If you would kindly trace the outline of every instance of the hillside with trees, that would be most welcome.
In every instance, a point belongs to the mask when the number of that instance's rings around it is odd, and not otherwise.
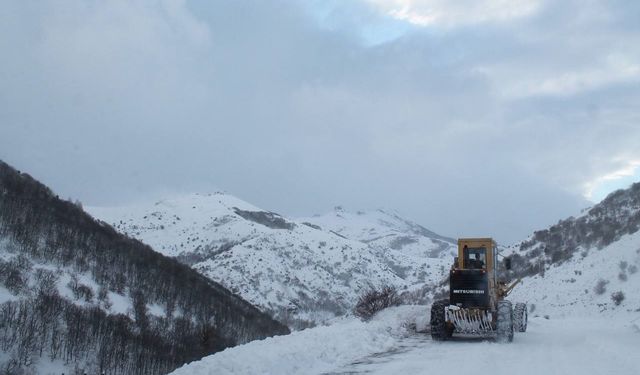
[[[514,269],[511,275],[528,276],[543,273],[551,265],[558,265],[576,257],[586,258],[590,252],[602,249],[619,240],[624,236],[636,233],[640,228],[640,183],[634,183],[629,188],[618,190],[608,195],[604,200],[585,211],[582,215],[561,220],[556,224],[546,229],[536,231],[526,240],[514,246],[509,250],[513,253],[511,257]]]
[[[0,362],[0,371],[7,373],[36,372],[43,363],[53,364],[78,372],[114,374],[164,374],[181,365],[231,346],[275,335],[288,333],[288,329],[228,290],[175,260],[157,253],[145,244],[116,232],[112,227],[96,220],[84,212],[80,204],[59,199],[51,190],[28,175],[19,172],[0,160]]]

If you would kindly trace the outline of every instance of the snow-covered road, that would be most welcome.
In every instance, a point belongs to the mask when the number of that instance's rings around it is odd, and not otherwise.
[[[326,374],[431,374],[478,373],[495,375],[506,374],[512,375],[519,374],[567,375],[574,374],[640,374],[640,333],[635,325],[611,324],[602,319],[573,319],[547,320],[542,317],[530,321],[528,333],[517,334],[512,344],[499,344],[491,340],[481,340],[459,339],[447,342],[433,342],[427,336],[419,335],[410,336],[400,341],[399,345],[390,352],[373,355]]]
[[[423,328],[428,318],[425,306],[402,306],[381,311],[372,321],[365,323],[353,318],[345,318],[329,326],[313,328],[228,349],[176,370],[174,375],[212,375],[375,374],[483,374],[588,375],[593,374],[640,375],[640,311],[622,311],[615,319],[599,315],[588,318],[564,317],[530,318],[528,332],[516,334],[513,344],[501,344],[489,339],[457,339],[445,342],[433,342],[428,334],[412,331],[413,322]]]

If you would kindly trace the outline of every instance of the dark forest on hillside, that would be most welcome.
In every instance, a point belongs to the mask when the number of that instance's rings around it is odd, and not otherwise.
[[[62,361],[85,371],[97,371],[109,374],[158,374],[165,373],[185,363],[234,345],[278,334],[288,334],[288,329],[223,287],[173,259],[161,255],[139,241],[121,235],[108,225],[93,219],[77,204],[59,199],[46,186],[0,161],[0,239],[10,253],[10,260],[0,260],[0,284],[20,298],[0,305],[0,350],[10,353],[10,358],[0,369],[7,373],[18,373],[40,357]],[[89,273],[101,289],[97,292],[81,284],[74,285],[73,292],[83,303],[75,303],[59,294],[56,284],[62,269],[73,269],[74,273]],[[107,291],[130,296],[134,311],[133,319],[121,314],[110,314],[102,308]],[[146,304],[155,304],[165,307],[165,317],[149,314]],[[48,264],[59,271],[38,268],[36,264]]]

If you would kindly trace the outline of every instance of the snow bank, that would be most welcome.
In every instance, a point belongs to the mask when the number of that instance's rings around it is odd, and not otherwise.
[[[387,351],[394,347],[410,332],[408,327],[416,323],[416,318],[428,313],[425,306],[399,306],[382,311],[369,322],[362,322],[355,318],[344,318],[329,326],[318,327],[296,332],[289,335],[269,338],[228,349],[182,367],[176,370],[172,375],[218,375],[231,374],[235,375],[250,374],[305,374],[326,372],[372,354]]]

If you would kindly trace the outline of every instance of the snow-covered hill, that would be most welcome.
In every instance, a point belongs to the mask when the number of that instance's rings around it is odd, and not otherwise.
[[[331,231],[347,238],[360,241],[381,249],[394,249],[416,257],[423,257],[452,259],[457,249],[456,240],[439,235],[411,221],[404,219],[400,215],[389,210],[362,211],[350,212],[339,205],[334,211],[324,215],[317,215],[313,217],[301,219],[305,222],[314,224],[323,229]]]
[[[623,236],[617,241],[603,248],[587,248],[579,252],[569,260],[562,263],[547,265],[544,272],[525,278],[522,284],[517,286],[509,298],[514,301],[526,301],[530,306],[531,314],[546,315],[553,317],[578,315],[583,316],[605,316],[614,318],[634,313],[640,319],[640,246],[640,232]]]
[[[636,183],[627,189],[616,191],[581,215],[563,220],[547,229],[537,231],[526,240],[505,250],[505,254],[510,253],[515,267],[514,276],[525,276],[523,284],[516,287],[511,298],[524,300],[535,306],[534,313],[549,315],[571,315],[577,310],[584,314],[594,315],[633,312],[640,314],[640,272],[640,184]]]
[[[130,374],[166,373],[185,363],[231,346],[274,335],[289,333],[289,329],[223,287],[173,259],[159,254],[139,241],[128,238],[90,216],[77,204],[61,200],[48,188],[31,177],[0,161],[0,332],[0,372],[10,374],[89,373]]]
[[[344,221],[340,227],[329,225],[330,220],[294,220],[263,210],[225,193],[185,195],[152,203],[133,206],[108,208],[88,207],[89,212],[126,234],[139,239],[166,255],[174,256],[292,326],[298,326],[327,320],[350,310],[360,294],[369,288],[387,284],[395,286],[402,292],[424,293],[424,286],[439,282],[451,260],[440,256],[452,246],[447,240],[416,225],[380,212],[371,217],[364,215],[351,215],[354,219],[353,229]],[[369,238],[359,232],[371,223],[377,223]],[[373,236],[387,236],[386,244]],[[383,218],[387,224],[379,224]]]

